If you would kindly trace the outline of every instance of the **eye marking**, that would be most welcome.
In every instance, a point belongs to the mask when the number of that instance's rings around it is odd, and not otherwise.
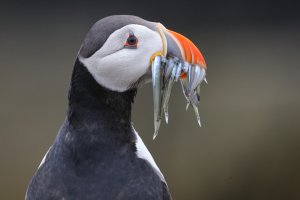
[[[135,36],[133,32],[130,32],[128,37],[124,46],[126,48],[132,49],[136,49],[137,48],[138,40],[136,36]]]

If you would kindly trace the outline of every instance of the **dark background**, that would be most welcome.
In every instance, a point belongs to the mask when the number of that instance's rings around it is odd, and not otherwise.
[[[300,9],[298,1],[179,1],[125,1],[53,1],[49,2],[37,1],[14,1],[0,2],[0,170],[0,199],[23,199],[29,181],[52,142],[65,116],[66,110],[68,85],[75,57],[85,34],[93,23],[105,16],[115,14],[134,14],[151,21],[159,21],[167,27],[187,36],[201,49],[208,66],[208,86],[202,86],[202,101],[200,106],[203,128],[198,128],[192,111],[185,112],[185,101],[178,85],[173,92],[171,99],[169,125],[163,124],[157,139],[152,142],[153,124],[152,92],[149,84],[139,91],[134,108],[133,119],[135,127],[148,147],[167,180],[174,199],[204,200],[251,199],[284,199],[293,200],[300,199],[300,62]]]

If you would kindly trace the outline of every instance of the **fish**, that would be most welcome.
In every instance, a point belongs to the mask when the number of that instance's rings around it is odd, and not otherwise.
[[[179,81],[181,83],[181,87],[182,91],[187,103],[186,110],[188,109],[189,105],[191,105],[194,111],[198,125],[201,127],[201,121],[199,112],[200,96],[200,86],[203,81],[207,84],[206,75],[206,67],[196,64],[192,64],[182,60],[176,57],[171,56],[165,57],[161,55],[157,55],[153,60],[151,64],[152,80],[153,99],[154,119],[154,129],[153,140],[157,137],[160,127],[163,116],[164,114],[166,125],[169,121],[169,103],[171,95],[172,88],[174,84]]]

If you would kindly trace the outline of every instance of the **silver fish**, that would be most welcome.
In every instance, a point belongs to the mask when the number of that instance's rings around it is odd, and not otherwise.
[[[189,102],[188,93],[188,91],[189,83],[187,79],[181,79],[180,82],[182,87],[182,91],[184,95],[185,99],[186,97],[187,102]]]
[[[194,65],[192,70],[192,74],[191,81],[189,87],[190,85],[190,92],[194,91],[197,86],[201,80],[200,81],[201,75],[201,73],[202,71],[199,66],[195,65]]]
[[[169,116],[168,109],[169,102],[172,89],[174,82],[180,81],[182,87],[182,91],[187,102],[186,111],[191,103],[198,123],[201,128],[201,121],[199,113],[200,93],[200,86],[202,81],[207,82],[206,77],[206,72],[205,68],[198,66],[200,65],[190,64],[175,57],[171,57],[167,58],[159,56],[156,56],[152,63],[152,83],[153,91],[154,113],[154,132],[153,139],[155,139],[158,133],[161,123],[162,116],[164,112],[164,114],[166,123],[168,123]],[[181,79],[181,74],[186,72],[187,78]]]
[[[208,82],[206,78],[204,78],[205,83],[208,85]]]
[[[189,97],[193,92],[193,90],[192,86],[195,81],[195,67],[196,69],[195,65],[190,65],[189,71],[188,74],[189,85],[188,89],[188,93]]]
[[[156,56],[153,61],[152,64],[152,85],[153,89],[154,115],[154,132],[153,138],[154,140],[157,135],[160,127],[161,121],[161,115],[160,117],[161,109],[161,67],[161,58],[160,56]]]
[[[167,124],[168,122],[168,115],[169,117],[168,110],[168,106],[171,93],[172,88],[176,74],[177,69],[175,66],[172,71],[171,75],[168,80],[166,86],[165,91],[164,89],[163,100],[163,107],[165,116],[165,120]]]
[[[199,84],[196,89],[196,92],[199,103],[200,101],[200,84]]]
[[[175,62],[173,58],[169,58],[166,64],[164,72],[164,76],[166,79],[167,81],[170,76],[175,65]]]
[[[188,84],[189,84],[187,79],[181,79],[180,82],[182,87],[182,91],[187,102],[186,106],[186,110],[188,110],[188,109],[190,102],[188,95],[188,86],[189,88]]]
[[[182,68],[183,72],[188,72],[189,63],[185,61],[183,63],[183,67]]]
[[[181,74],[182,68],[182,64],[179,60],[179,62],[177,62],[176,69],[177,67],[175,77],[175,81],[176,83],[179,79]]]
[[[198,106],[192,103],[192,106],[194,110],[198,124],[201,128],[202,125],[201,124],[200,114],[199,116]]]

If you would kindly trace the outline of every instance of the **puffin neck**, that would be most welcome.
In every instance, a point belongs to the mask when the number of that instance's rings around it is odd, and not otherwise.
[[[69,122],[71,132],[77,132],[87,134],[93,134],[106,140],[109,139],[114,139],[128,140],[132,141],[134,137],[132,133],[131,124],[131,109],[137,90],[133,89],[123,92],[117,92],[109,90],[98,84],[83,64],[77,59],[75,63],[72,75],[69,93],[68,123]]]

